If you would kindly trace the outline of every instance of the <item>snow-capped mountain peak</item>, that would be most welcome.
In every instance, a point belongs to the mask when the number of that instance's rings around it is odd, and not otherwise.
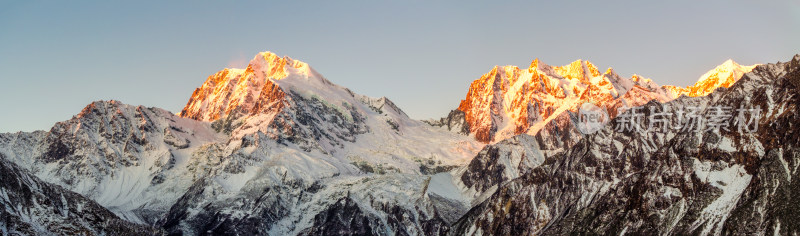
[[[278,87],[277,81],[286,79],[295,80],[302,80],[308,84],[331,86],[333,84],[321,76],[306,63],[286,56],[280,57],[269,51],[259,53],[253,58],[245,69],[234,69],[226,68],[210,76],[203,85],[195,90],[186,106],[178,115],[184,117],[205,121],[213,121],[230,114],[240,115],[268,111],[280,110],[285,105],[281,102],[286,92]]]
[[[599,71],[596,66],[589,62],[579,59],[567,65],[563,66],[559,66],[553,67],[557,74],[567,79],[577,79],[583,82],[587,81],[591,78],[597,77],[601,75]]]
[[[729,60],[702,76],[695,85],[686,88],[674,86],[660,86],[651,79],[635,74],[629,78],[624,78],[618,75],[613,68],[609,68],[602,74],[591,61],[577,60],[563,66],[550,66],[542,62],[538,58],[533,60],[528,70],[522,70],[514,66],[496,66],[489,72],[473,82],[465,98],[459,105],[458,110],[465,113],[464,119],[470,130],[477,140],[488,143],[497,141],[522,133],[535,134],[546,124],[560,114],[568,111],[577,113],[577,106],[587,102],[605,108],[610,115],[616,115],[619,108],[640,106],[654,99],[660,102],[670,101],[682,95],[693,96],[705,96],[719,87],[728,87],[756,66],[742,66]]]
[[[257,79],[263,79],[261,80],[272,79],[279,80],[285,78],[290,75],[295,74],[308,76],[311,72],[310,66],[306,63],[298,60],[294,60],[287,56],[281,57],[269,51],[258,53],[251,61],[248,65],[248,69],[252,70]]]
[[[757,65],[743,66],[730,59],[729,59],[720,65],[702,75],[693,86],[688,87],[689,91],[687,95],[692,96],[704,96],[712,92],[717,88],[722,87],[728,88],[737,81],[746,73],[751,71]]]
[[[482,142],[494,142],[521,133],[535,134],[547,123],[565,111],[575,111],[577,106],[585,102],[590,102],[607,109],[615,115],[617,107],[629,107],[643,104],[652,99],[663,101],[668,99],[666,92],[650,80],[637,77],[630,79],[620,77],[611,67],[602,74],[595,65],[588,61],[578,60],[563,66],[550,66],[542,62],[538,58],[533,60],[529,68],[524,70],[514,66],[495,67],[489,72],[473,82],[465,99],[460,103],[458,110],[465,113],[465,122],[469,125],[470,133],[475,135],[476,139]],[[624,96],[633,89],[636,95]]]
[[[529,67],[529,69],[539,69],[539,66],[540,62],[539,58],[535,58],[531,63]]]

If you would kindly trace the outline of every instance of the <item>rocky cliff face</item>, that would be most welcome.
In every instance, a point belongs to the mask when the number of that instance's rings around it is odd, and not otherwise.
[[[796,234],[798,229],[792,222],[797,222],[795,214],[783,214],[778,212],[793,212],[796,205],[791,197],[797,193],[795,167],[799,164],[797,129],[792,123],[800,114],[796,108],[798,87],[796,81],[800,72],[800,54],[790,62],[758,66],[728,89],[719,90],[705,97],[683,97],[668,103],[651,102],[641,108],[645,115],[650,115],[650,107],[656,113],[688,106],[701,107],[704,115],[720,106],[757,106],[763,109],[761,117],[753,125],[759,126],[756,132],[741,132],[735,129],[708,129],[708,124],[700,125],[700,132],[684,132],[673,130],[653,132],[616,131],[613,126],[627,121],[619,117],[601,132],[588,136],[565,152],[548,158],[539,166],[531,169],[525,174],[499,187],[492,196],[469,211],[454,227],[457,234],[572,234],[576,233],[597,234]],[[671,121],[678,122],[674,116]]]
[[[469,123],[466,122],[466,115],[463,111],[455,109],[450,112],[447,117],[440,118],[439,120],[429,120],[423,121],[432,126],[439,127],[443,127],[450,131],[465,135],[470,135],[470,130]]]

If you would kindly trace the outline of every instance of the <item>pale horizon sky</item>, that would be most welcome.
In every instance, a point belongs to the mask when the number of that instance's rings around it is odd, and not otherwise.
[[[270,51],[306,62],[331,81],[361,94],[374,97],[387,96],[414,119],[440,118],[456,108],[472,82],[496,65],[515,65],[526,68],[535,57],[550,65],[563,65],[578,59],[588,60],[603,70],[611,66],[624,78],[637,74],[653,79],[657,84],[692,85],[702,74],[730,58],[742,65],[787,61],[800,50],[800,3],[796,1],[701,1],[633,2],[613,1],[523,2],[441,1],[431,2],[313,1],[278,3],[240,1],[168,1],[149,4],[125,2],[0,0],[0,111],[0,132],[49,130],[54,123],[69,119],[92,101],[113,99],[128,104],[162,108],[176,113],[186,104],[193,90],[202,84],[208,76],[226,67],[243,67],[257,52]]]

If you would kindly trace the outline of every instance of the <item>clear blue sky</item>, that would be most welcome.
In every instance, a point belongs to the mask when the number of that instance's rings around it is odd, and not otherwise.
[[[602,68],[612,67],[625,77],[635,73],[652,78],[660,84],[689,85],[706,71],[730,58],[742,64],[766,63],[789,59],[800,50],[800,4],[796,1],[652,1],[606,2],[594,1],[524,2],[454,1],[377,3],[370,1],[348,1],[344,3],[297,1],[276,3],[211,1],[165,1],[151,4],[114,2],[52,1],[0,1],[0,132],[47,130],[56,122],[69,119],[91,101],[115,99],[129,104],[160,107],[178,113],[193,92],[211,74],[225,67],[241,67],[258,52],[267,50],[305,61],[330,80],[365,95],[389,97],[414,118],[422,119],[445,116],[464,97],[470,83],[495,65],[527,65],[537,57],[547,64],[562,65],[577,59],[587,59]]]

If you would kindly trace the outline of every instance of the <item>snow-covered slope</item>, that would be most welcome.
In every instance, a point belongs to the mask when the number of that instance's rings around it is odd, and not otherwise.
[[[326,224],[309,218],[340,200],[348,202],[356,201],[368,218],[379,219],[375,227],[390,227],[380,215],[387,210],[379,206],[368,206],[364,201],[400,208],[426,219],[435,219],[430,210],[417,210],[413,204],[395,202],[395,198],[407,201],[412,196],[421,197],[421,187],[416,190],[403,190],[403,186],[393,186],[408,181],[425,181],[424,175],[443,171],[466,164],[483,145],[471,138],[411,119],[387,98],[372,98],[360,95],[330,82],[306,64],[287,57],[280,58],[268,52],[258,54],[241,74],[234,76],[212,76],[196,91],[180,115],[200,120],[212,122],[211,126],[230,135],[228,142],[216,146],[218,156],[209,158],[222,160],[217,167],[216,175],[197,182],[172,209],[163,223],[172,232],[193,232],[197,230],[221,232],[247,232],[263,230],[279,234],[296,233],[315,224]],[[354,184],[369,185],[374,182],[390,184],[363,192],[364,197],[358,198],[346,193],[356,191]],[[408,197],[393,197],[376,199],[376,195],[396,195],[395,191],[407,192]],[[421,230],[417,224],[410,224],[396,229],[409,230]],[[219,222],[240,222],[234,225],[222,226]],[[389,188],[386,193],[381,193],[380,188]],[[376,179],[372,175],[384,176]]]
[[[247,145],[246,140],[263,137],[291,147],[295,146],[309,153],[315,153],[338,160],[324,165],[348,165],[351,161],[370,168],[379,166],[405,173],[419,173],[419,161],[433,161],[442,165],[459,165],[469,160],[482,145],[462,136],[450,133],[410,118],[387,98],[372,98],[354,93],[346,88],[333,84],[305,63],[286,57],[279,57],[269,52],[258,53],[245,70],[226,69],[210,77],[201,87],[197,89],[180,115],[199,120],[213,122],[231,135],[227,149],[237,149]],[[353,170],[340,166],[333,173]]]
[[[158,229],[126,222],[95,202],[76,193],[46,182],[39,179],[13,163],[8,161],[4,155],[0,153],[0,195],[0,234],[5,235],[146,235],[155,235],[160,233]]]

